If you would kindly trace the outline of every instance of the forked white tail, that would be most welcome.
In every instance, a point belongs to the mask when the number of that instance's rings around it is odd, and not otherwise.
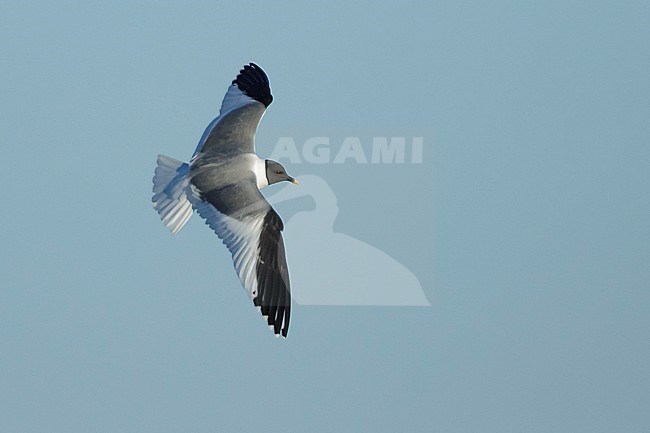
[[[158,155],[157,164],[153,180],[153,191],[154,195],[152,199],[154,207],[159,214],[165,226],[169,228],[173,235],[177,233],[191,217],[193,210],[192,206],[188,199],[188,194],[191,194],[189,178],[189,165],[180,161],[164,155]]]

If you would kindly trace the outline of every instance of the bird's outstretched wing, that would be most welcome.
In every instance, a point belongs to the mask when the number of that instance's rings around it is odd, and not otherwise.
[[[267,75],[261,68],[254,63],[250,63],[242,68],[236,78],[228,89],[222,103],[219,116],[209,124],[200,140],[192,158],[193,160],[203,154],[230,155],[241,153],[254,153],[254,138],[257,127],[266,109],[273,100]]]
[[[282,234],[283,224],[279,216],[261,194],[252,178],[203,193],[197,189],[192,199],[194,207],[228,248],[232,255],[234,266],[241,282],[255,306],[259,308],[276,334],[286,337],[289,325],[291,301],[289,277]]]

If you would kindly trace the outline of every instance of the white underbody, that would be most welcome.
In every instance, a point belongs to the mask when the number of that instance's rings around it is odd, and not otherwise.
[[[261,189],[269,185],[268,180],[266,174],[266,165],[265,160],[258,157],[257,155],[251,153],[244,156],[250,160],[253,168],[252,170],[255,176],[258,189]]]

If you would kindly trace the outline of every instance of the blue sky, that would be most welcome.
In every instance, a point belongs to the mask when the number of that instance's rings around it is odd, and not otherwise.
[[[0,240],[0,432],[179,432],[250,431],[280,427],[283,431],[544,432],[642,432],[648,426],[648,284],[650,280],[649,69],[650,35],[647,2],[448,2],[311,4],[287,2],[3,2],[0,6],[0,132],[4,190]],[[298,145],[311,137],[330,137],[333,153],[347,137],[357,137],[369,154],[373,137],[424,137],[421,164],[292,164],[284,160],[291,174],[323,177],[335,194],[339,211],[333,229],[385,252],[416,275],[432,307],[371,307],[295,305],[288,340],[275,340],[257,317],[237,280],[225,248],[196,216],[175,238],[165,230],[151,207],[151,179],[158,152],[187,161],[238,68],[253,60],[269,73],[275,99],[257,132],[258,153],[269,156],[280,137],[294,137]],[[327,291],[326,277],[312,283]]]

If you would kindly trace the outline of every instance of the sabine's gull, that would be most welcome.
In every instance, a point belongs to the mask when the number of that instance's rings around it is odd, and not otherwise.
[[[153,205],[165,225],[174,235],[182,228],[195,210],[230,250],[237,274],[244,288],[275,334],[286,337],[289,325],[291,301],[289,278],[282,235],[283,221],[259,191],[262,187],[286,180],[297,185],[297,180],[287,174],[283,166],[275,161],[259,158],[255,152],[255,132],[264,113],[273,100],[267,75],[258,65],[251,63],[243,67],[226,92],[219,114],[207,127],[201,138],[189,164],[159,154],[153,182]]]

